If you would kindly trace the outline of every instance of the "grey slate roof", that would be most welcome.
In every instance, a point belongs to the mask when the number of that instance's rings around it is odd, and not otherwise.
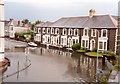
[[[35,25],[35,27],[52,27],[50,26],[54,23],[50,22],[46,21],[48,22],[43,22],[39,24]]]
[[[65,28],[63,27],[72,28],[83,28],[87,27],[92,28],[116,28],[117,24],[117,17],[115,16],[112,17],[111,15],[96,15],[91,18],[88,16],[74,17],[64,17],[52,23],[48,22],[39,24],[39,25],[36,26],[39,27],[58,27]]]

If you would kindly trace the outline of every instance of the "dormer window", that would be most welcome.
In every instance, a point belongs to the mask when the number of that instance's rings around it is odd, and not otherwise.
[[[78,29],[74,29],[74,35],[78,35]]]
[[[63,29],[63,35],[66,35],[67,31],[66,33],[66,29]]]
[[[47,34],[51,33],[50,32],[50,28],[47,28]]]
[[[56,30],[55,34],[59,34],[59,29],[57,27]]]
[[[45,33],[45,28],[43,28],[43,33]]]
[[[104,29],[101,31],[102,35],[101,33],[102,36],[100,37],[107,37],[107,31],[108,30]]]
[[[54,28],[51,28],[51,34],[54,34]]]
[[[91,31],[91,35],[92,37],[96,37],[96,29],[92,29]]]
[[[88,36],[88,29],[84,29],[84,36]]]
[[[72,35],[72,29],[69,29],[69,35]]]

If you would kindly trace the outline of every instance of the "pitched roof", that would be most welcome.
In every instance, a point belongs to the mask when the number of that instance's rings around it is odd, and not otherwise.
[[[48,22],[37,25],[37,26],[44,27],[59,27],[64,28],[62,27],[75,28],[83,28],[87,27],[92,28],[117,28],[117,17],[116,16],[106,15],[96,15],[91,18],[88,16],[74,17],[64,17],[52,23]]]
[[[35,27],[49,27],[54,23],[52,22],[46,21],[48,22],[43,22],[39,24],[35,25]]]

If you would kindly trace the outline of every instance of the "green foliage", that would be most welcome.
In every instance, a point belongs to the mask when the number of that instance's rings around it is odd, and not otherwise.
[[[93,48],[92,52],[93,50],[93,52],[97,52],[97,48]]]
[[[100,80],[100,82],[106,84],[108,80],[103,77],[101,77]]]
[[[82,46],[81,50],[85,50],[86,52],[87,49],[83,47]]]
[[[115,65],[112,70],[116,70],[120,71],[120,65]]]
[[[37,20],[35,23],[35,25],[41,23],[41,21]]]
[[[21,36],[28,35],[33,35],[35,33],[33,31],[29,31],[31,32],[21,33]]]
[[[111,51],[104,51],[103,54],[109,57],[110,56],[116,57],[114,56],[116,56],[115,52]]]
[[[81,47],[80,43],[77,43],[72,45],[72,48],[75,52],[75,50],[79,50]]]
[[[27,19],[25,19],[21,22],[26,24],[29,23],[29,20]]]
[[[105,76],[109,76],[110,74],[110,72],[105,72]]]
[[[31,29],[31,30],[35,30],[34,29],[35,24],[32,24]]]

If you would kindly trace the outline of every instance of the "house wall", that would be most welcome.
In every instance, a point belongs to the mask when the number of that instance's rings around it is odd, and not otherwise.
[[[102,28],[100,28],[96,30],[96,36],[96,37],[91,36],[92,31],[91,33],[92,30],[89,30],[88,33],[89,41],[89,45],[88,43],[89,47],[88,46],[89,50],[91,46],[91,40],[94,40],[95,42],[95,47],[96,49],[99,44],[98,41],[98,32],[97,31],[99,31],[99,41],[107,42],[107,50],[110,50],[115,51],[115,43],[116,39],[115,41],[116,33],[116,29],[115,28],[109,29],[107,29],[107,37],[103,38],[105,37],[101,37],[102,33],[100,32],[102,32]],[[64,34],[63,36],[63,28],[59,28],[59,35],[56,35],[55,33],[56,29],[55,31],[56,28],[54,28],[54,34],[51,34],[51,27],[50,30],[50,34],[47,34],[47,28],[45,28],[45,34],[43,34],[43,29],[41,26],[41,43],[43,43],[42,39],[43,41],[42,37],[46,35],[50,35],[50,45],[51,43],[51,37],[55,37],[59,36],[59,41],[58,45],[61,45],[61,35],[63,38]],[[68,36],[67,37],[67,46],[68,44],[68,39],[71,38],[73,39],[74,37],[75,39],[79,38],[79,43],[83,42],[82,41],[83,36],[84,32],[84,29],[83,28],[79,28],[78,31],[78,35],[76,35],[78,36],[74,35],[74,28],[72,28],[72,35],[69,35],[69,29],[68,27],[66,32],[68,33],[64,36]],[[33,35],[36,35],[38,33],[38,29],[37,32]]]

